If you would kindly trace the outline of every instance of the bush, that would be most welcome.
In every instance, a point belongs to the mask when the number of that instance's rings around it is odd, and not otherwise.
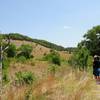
[[[18,57],[23,56],[27,58],[27,59],[32,57],[31,54],[32,50],[33,50],[32,46],[28,45],[23,45],[25,44],[21,45],[21,47],[19,49],[20,53],[17,55]]]
[[[59,53],[58,53],[54,51],[53,51],[49,54],[45,55],[44,59],[49,61],[53,63],[53,64],[60,65],[61,65],[61,61]]]
[[[24,56],[21,56],[17,58],[17,62],[25,63],[26,59]]]
[[[16,56],[16,46],[14,44],[10,44],[7,50],[6,49],[7,57],[12,57]]]
[[[60,59],[58,55],[57,57],[56,55],[52,57],[52,63],[54,64],[61,65]]]
[[[22,84],[25,84],[23,83],[28,84],[32,84],[34,80],[35,82],[36,78],[32,72],[18,72],[15,74],[18,82]]]

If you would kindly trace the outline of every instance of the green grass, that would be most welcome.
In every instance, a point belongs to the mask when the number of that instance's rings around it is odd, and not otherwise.
[[[10,64],[10,59],[5,59],[3,62],[3,73],[2,71],[3,75],[3,85],[7,84],[10,80],[9,81],[8,71]]]

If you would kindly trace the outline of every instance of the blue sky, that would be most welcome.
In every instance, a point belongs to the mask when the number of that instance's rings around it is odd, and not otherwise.
[[[77,43],[81,41],[83,36],[87,31],[87,30],[92,28],[93,26],[98,25],[100,24],[100,0],[0,0],[0,31],[4,33],[8,33],[13,32],[21,33],[29,36],[33,38],[48,40],[49,41],[66,47],[70,47],[77,46]]]

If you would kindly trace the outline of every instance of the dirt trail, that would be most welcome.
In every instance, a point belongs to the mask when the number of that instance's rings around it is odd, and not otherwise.
[[[93,97],[94,97],[96,98],[92,100],[100,100],[100,84],[97,84],[95,88],[92,92],[93,93]]]

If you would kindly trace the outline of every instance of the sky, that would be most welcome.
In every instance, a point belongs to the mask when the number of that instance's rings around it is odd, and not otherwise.
[[[3,33],[13,33],[11,32],[20,33],[29,36],[33,38],[46,40],[53,43],[66,47],[76,47],[79,42],[83,39],[83,35],[90,29],[94,26],[99,25],[100,25],[100,0],[0,0],[0,32]]]

